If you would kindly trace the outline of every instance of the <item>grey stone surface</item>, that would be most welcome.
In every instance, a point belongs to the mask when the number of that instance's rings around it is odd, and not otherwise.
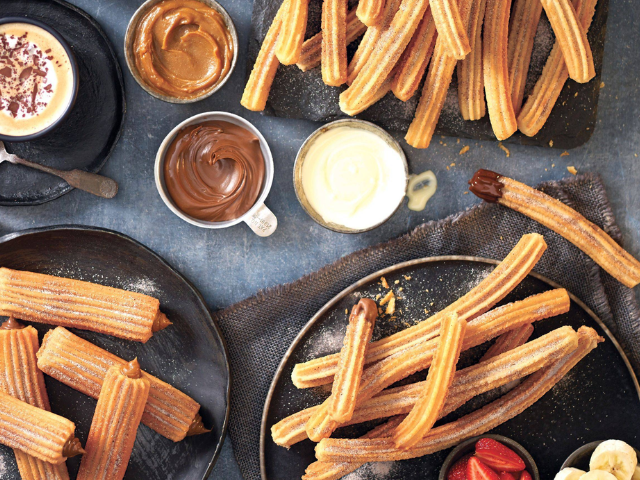
[[[212,309],[222,308],[253,294],[258,290],[297,279],[352,251],[401,235],[422,222],[441,218],[475,204],[478,200],[466,192],[466,182],[477,168],[491,168],[530,184],[567,177],[566,166],[573,165],[580,171],[598,172],[603,178],[624,236],[625,245],[636,257],[640,257],[640,50],[640,11],[632,0],[614,0],[610,6],[598,124],[591,141],[561,158],[559,151],[545,148],[509,146],[511,154],[508,159],[497,143],[438,138],[427,151],[418,151],[406,145],[401,134],[396,134],[406,152],[413,173],[431,169],[437,176],[440,189],[424,211],[416,213],[402,207],[390,221],[374,231],[354,236],[333,233],[315,224],[297,203],[292,184],[292,168],[297,148],[318,125],[311,122],[265,117],[245,110],[238,104],[244,85],[245,65],[244,55],[248,39],[251,11],[251,0],[220,0],[235,21],[239,33],[240,58],[232,77],[222,90],[207,100],[191,105],[172,105],[152,98],[137,85],[127,70],[122,52],[123,40],[128,20],[141,2],[133,0],[70,0],[92,15],[104,28],[118,52],[126,81],[128,109],[123,136],[103,172],[120,183],[120,192],[114,200],[107,201],[76,191],[45,205],[33,207],[0,207],[0,234],[40,226],[64,224],[86,224],[113,229],[131,236],[154,250],[180,271],[198,287]],[[270,144],[275,160],[275,180],[267,204],[279,218],[278,231],[268,239],[257,238],[244,224],[225,230],[201,230],[180,220],[165,207],[156,190],[153,177],[154,156],[159,144],[172,127],[193,114],[214,110],[230,111],[248,119],[260,129]],[[241,479],[228,440],[212,478]],[[466,144],[471,150],[462,156],[458,152]]]

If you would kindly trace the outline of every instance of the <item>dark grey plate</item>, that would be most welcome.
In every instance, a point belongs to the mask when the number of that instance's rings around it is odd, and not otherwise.
[[[425,309],[434,312],[439,311],[472,288],[493,269],[497,262],[475,257],[435,257],[403,263],[369,276],[338,295],[316,314],[298,336],[286,354],[274,378],[263,412],[261,451],[262,478],[271,480],[298,479],[314,458],[314,444],[308,440],[299,443],[287,450],[274,444],[270,437],[270,427],[279,420],[304,408],[320,403],[328,395],[327,388],[297,390],[290,380],[291,371],[296,363],[339,351],[346,327],[347,317],[345,313],[362,296],[372,297],[383,291],[378,279],[382,274],[404,299],[397,302],[398,313],[395,322],[381,316],[377,323],[373,339],[388,335],[407,327],[402,320],[426,318]],[[535,323],[534,338],[564,325],[593,327],[607,340],[585,358],[550,392],[525,412],[492,431],[520,443],[533,457],[543,479],[553,478],[568,455],[579,446],[596,439],[617,438],[634,445],[640,444],[640,433],[637,428],[640,417],[640,388],[628,362],[617,342],[600,321],[582,302],[573,297],[569,313]],[[362,467],[354,479],[436,479],[449,450],[436,454],[400,462],[371,464]],[[558,286],[536,274],[532,273],[502,303],[514,301]],[[495,399],[497,394],[490,392],[473,400],[443,420],[449,422]],[[370,422],[364,425],[347,427],[336,432],[336,437],[360,436],[377,424]],[[461,362],[463,367],[479,359],[487,348],[488,344],[464,353]],[[413,379],[425,379],[423,373]]]
[[[33,141],[18,143],[4,142],[8,151],[29,160],[63,170],[80,169],[95,173],[101,169],[108,159],[120,136],[126,109],[122,73],[111,44],[97,22],[82,10],[62,0],[1,0],[0,5],[0,17],[26,16],[41,21],[58,31],[71,47],[78,63],[79,79],[79,89],[76,101],[69,115],[53,132]],[[62,179],[30,168],[6,162],[0,165],[0,205],[33,205],[49,202],[73,189]]]
[[[125,359],[138,358],[143,369],[176,387],[191,396],[202,405],[201,411],[206,425],[213,431],[175,443],[159,435],[144,425],[140,426],[125,480],[201,480],[208,476],[216,460],[226,433],[229,410],[229,368],[224,341],[202,297],[189,281],[148,248],[121,234],[107,230],[77,226],[28,230],[0,238],[0,266],[75,278],[152,295],[160,300],[162,309],[172,321],[173,325],[154,335],[145,345],[90,332],[74,330],[76,334]],[[85,444],[95,407],[96,401],[50,378],[45,377],[53,411],[75,422],[77,435]],[[0,479],[16,480],[20,479],[11,450],[0,445]],[[69,469],[74,479],[79,465],[79,456],[68,461]],[[41,334],[53,327],[34,324]]]

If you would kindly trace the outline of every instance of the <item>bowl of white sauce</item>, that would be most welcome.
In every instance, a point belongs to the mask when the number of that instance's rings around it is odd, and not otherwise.
[[[376,228],[388,220],[401,205],[406,194],[409,174],[405,154],[394,138],[381,128],[369,122],[353,119],[336,120],[325,125],[311,134],[299,150],[294,167],[294,184],[297,197],[304,210],[319,224],[328,229],[342,233],[360,233]]]

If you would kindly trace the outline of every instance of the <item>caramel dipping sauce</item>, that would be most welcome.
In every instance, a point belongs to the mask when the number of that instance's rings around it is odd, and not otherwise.
[[[164,160],[164,175],[167,192],[177,207],[186,214],[196,219],[213,222],[219,222],[237,219],[246,213],[256,202],[263,187],[265,175],[265,162],[258,137],[243,127],[224,121],[214,120],[188,126],[178,132],[168,148]]]
[[[142,82],[152,90],[167,96],[180,99],[191,99],[202,96],[214,88],[225,79],[231,70],[234,57],[234,39],[221,14],[204,3],[196,0],[163,0],[150,8],[135,27],[135,36],[132,49],[136,68]]]

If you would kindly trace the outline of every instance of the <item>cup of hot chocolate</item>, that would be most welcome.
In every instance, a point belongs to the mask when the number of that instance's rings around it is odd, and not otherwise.
[[[244,222],[258,235],[264,237],[271,235],[277,228],[277,219],[264,203],[272,185],[274,170],[273,159],[266,140],[250,122],[234,114],[223,112],[209,112],[196,115],[177,125],[165,138],[157,152],[155,166],[155,181],[160,196],[171,211],[184,220],[199,227],[215,229],[225,228]]]
[[[0,17],[0,140],[12,142],[33,140],[53,131],[64,119],[73,107],[78,89],[78,68],[72,51],[62,36],[51,27],[41,22],[25,17]]]

